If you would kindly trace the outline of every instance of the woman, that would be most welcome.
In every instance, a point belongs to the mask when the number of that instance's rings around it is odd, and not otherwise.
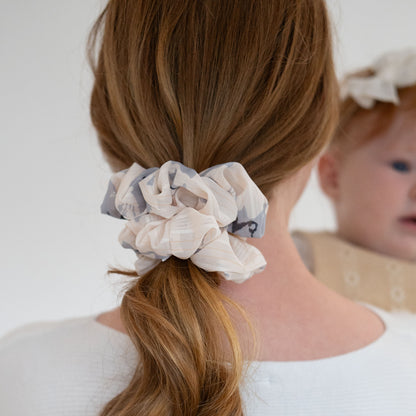
[[[337,90],[332,61],[329,24],[323,0],[191,1],[111,0],[93,28],[91,50],[95,79],[90,110],[104,154],[115,172],[102,207],[104,213],[128,220],[120,239],[125,247],[134,249],[139,257],[120,308],[102,314],[95,320],[90,317],[21,330],[5,339],[1,347],[2,386],[13,386],[1,401],[4,414],[151,415],[253,415],[415,414],[416,404],[412,387],[416,381],[415,360],[416,335],[406,328],[413,324],[401,321],[399,326],[391,316],[348,301],[326,288],[309,274],[299,257],[287,231],[288,217],[306,182],[314,161],[332,134],[337,115],[336,102]],[[93,44],[98,46],[98,57],[94,59]]]

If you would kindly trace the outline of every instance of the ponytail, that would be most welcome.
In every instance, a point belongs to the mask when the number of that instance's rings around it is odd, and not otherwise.
[[[127,388],[106,405],[100,416],[158,416],[162,415],[181,416],[188,415],[209,416],[244,415],[239,390],[240,381],[244,370],[241,347],[229,311],[233,310],[244,316],[244,312],[218,289],[221,279],[218,273],[205,271],[197,267],[190,261],[171,257],[134,282],[124,295],[121,305],[121,318],[128,334],[137,349],[139,364]]]

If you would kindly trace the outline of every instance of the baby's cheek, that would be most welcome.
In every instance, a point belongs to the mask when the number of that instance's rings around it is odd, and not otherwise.
[[[367,212],[368,221],[372,221],[379,230],[379,233],[389,233],[394,229],[398,218],[403,215],[403,211],[406,201],[406,193],[401,178],[394,172],[385,171],[381,170],[377,176],[367,188],[367,192],[363,192],[363,198],[364,208]]]
[[[378,199],[381,187],[379,181],[374,176],[367,175],[363,173],[350,171],[352,173],[347,177],[346,175],[340,185],[341,202],[348,204],[353,204],[358,206],[371,204],[376,199]]]
[[[382,171],[375,171],[373,175],[361,178],[357,185],[360,197],[365,205],[379,215],[384,212],[388,212],[391,208],[395,206],[397,201],[397,196],[396,194],[398,190],[394,180],[392,180],[391,176]]]
[[[393,207],[394,195],[386,189],[391,187],[389,179],[381,172],[362,172],[356,171],[343,183],[342,198],[340,201],[340,208],[347,221],[354,222],[355,226],[364,230],[375,228],[384,228],[386,222],[391,214]]]

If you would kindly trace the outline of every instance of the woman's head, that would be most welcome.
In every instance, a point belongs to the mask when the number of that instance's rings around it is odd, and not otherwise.
[[[158,167],[170,160],[178,161],[198,172],[225,162],[240,162],[268,198],[278,183],[313,160],[331,136],[337,118],[337,87],[332,60],[330,28],[323,0],[200,0],[111,0],[96,22],[91,35],[90,53],[95,80],[91,100],[91,116],[106,158],[114,170],[126,169],[135,161],[144,168]],[[127,331],[139,353],[140,363],[128,387],[107,404],[101,415],[129,414],[164,415],[242,415],[243,411],[239,390],[243,361],[231,310],[243,312],[219,290],[221,279],[218,273],[201,270],[192,263],[172,256],[133,282],[122,301],[121,316]]]
[[[136,1],[110,1],[99,19],[93,33],[101,32],[98,58],[94,64],[95,81],[91,104],[91,115],[105,154],[114,170],[127,169],[134,161],[146,168],[161,165],[168,160],[177,160],[198,171],[223,162],[234,161],[241,162],[252,178],[267,196],[276,183],[314,158],[328,140],[336,118],[337,106],[335,102],[336,86],[332,62],[330,34],[324,3],[316,0],[276,1],[265,0],[249,1]]]

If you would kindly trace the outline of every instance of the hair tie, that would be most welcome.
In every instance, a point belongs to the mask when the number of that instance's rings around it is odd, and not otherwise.
[[[341,85],[341,97],[343,100],[350,96],[363,108],[369,109],[374,106],[375,101],[389,102],[399,105],[399,97],[397,89],[407,87],[416,84],[416,50],[405,50],[388,53],[382,56],[373,63],[369,68],[374,71],[374,75],[365,77],[356,75],[347,76]]]
[[[266,261],[258,249],[246,242],[246,237],[261,238],[264,233],[268,204],[267,199],[250,177],[242,165],[236,162],[221,164],[207,169],[199,174],[194,170],[174,161],[168,161],[159,168],[145,169],[135,162],[129,169],[116,173],[111,177],[107,193],[101,207],[101,212],[114,217],[127,220],[127,224],[118,238],[123,247],[134,250],[138,257],[135,265],[138,276],[142,275],[173,255],[181,259],[189,259],[197,266],[207,271],[221,273],[225,279],[237,282],[242,282],[265,268]]]

